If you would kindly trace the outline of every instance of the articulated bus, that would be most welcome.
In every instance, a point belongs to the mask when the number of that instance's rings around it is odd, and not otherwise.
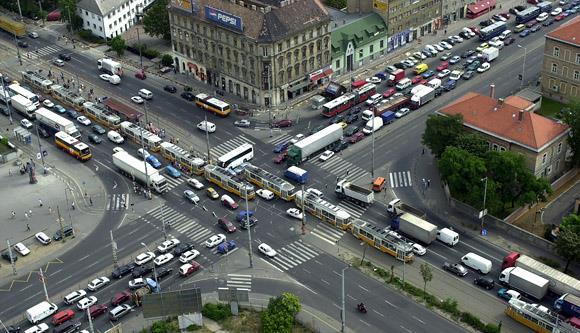
[[[246,198],[246,195],[248,200],[252,200],[255,196],[255,191],[253,186],[247,183],[237,180],[230,176],[226,170],[215,165],[205,165],[204,168],[204,175],[206,179],[210,182],[215,184],[220,187],[229,192],[237,195],[241,198]]]
[[[481,41],[488,41],[495,37],[500,35],[502,32],[506,30],[506,22],[500,21],[488,26],[481,29],[480,28],[480,32],[479,36]]]
[[[398,260],[406,262],[411,262],[414,258],[413,248],[405,241],[397,238],[384,231],[384,228],[380,228],[365,221],[354,219],[352,223],[352,231],[353,236],[375,248],[394,257]]]
[[[35,94],[27,89],[23,87],[18,84],[12,84],[8,86],[8,90],[12,92],[12,93],[16,95],[20,95],[24,97],[30,101],[35,105],[33,106],[39,107],[40,104],[39,97]]]
[[[85,102],[83,105],[83,110],[86,115],[92,120],[108,128],[115,130],[119,128],[121,121],[120,117],[107,110],[104,106],[99,105],[92,102]]]
[[[62,86],[58,85],[52,85],[50,88],[52,96],[57,100],[64,104],[74,108],[76,110],[82,112],[83,110],[83,104],[85,103],[85,99],[81,96],[69,90]]]
[[[32,85],[32,87],[40,90],[45,93],[50,93],[50,88],[53,84],[53,82],[45,77],[34,71],[24,71],[20,73],[22,74],[23,82]]]
[[[163,141],[160,137],[139,126],[128,121],[123,121],[120,125],[121,132],[132,140],[136,143],[140,145],[143,140],[143,145],[153,152],[157,152],[160,150],[160,146]]]
[[[204,172],[205,161],[202,159],[194,156],[188,152],[184,149],[174,144],[167,142],[162,142],[160,146],[160,151],[163,157],[167,160],[172,163],[176,163],[180,166],[182,170],[190,174],[202,175]]]
[[[218,166],[225,169],[233,169],[250,160],[254,157],[254,152],[253,145],[249,144],[250,143],[245,143],[231,151],[218,158]]]
[[[244,169],[245,178],[250,182],[260,187],[262,187],[271,191],[276,195],[283,199],[287,201],[294,201],[294,194],[295,186],[277,176],[276,176],[265,170],[255,166],[249,163]]]
[[[201,93],[195,96],[195,102],[197,106],[203,109],[213,112],[221,117],[225,117],[229,115],[231,111],[231,106],[227,103],[203,93]]]
[[[60,131],[55,134],[55,142],[56,146],[79,160],[83,161],[87,161],[92,157],[92,153],[88,145],[78,140],[64,132]]]
[[[538,7],[534,6],[529,8],[528,8],[520,12],[516,13],[516,23],[518,24],[522,24],[530,21],[538,17],[542,10]]]
[[[509,300],[507,308],[505,310],[505,314],[535,332],[542,333],[550,333],[554,332],[567,333],[579,332],[571,325],[558,318],[558,314],[547,311],[541,308],[536,304],[525,303],[524,301],[513,298]]]

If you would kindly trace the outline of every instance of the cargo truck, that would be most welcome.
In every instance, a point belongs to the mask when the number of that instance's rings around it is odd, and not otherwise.
[[[72,121],[46,109],[41,107],[36,112],[36,118],[40,127],[44,128],[50,135],[54,135],[56,133],[60,131],[64,131],[71,136],[77,139],[81,138],[81,134],[75,125]]]
[[[10,37],[14,37],[21,38],[25,36],[26,32],[26,27],[24,23],[18,22],[5,15],[1,15],[0,18],[0,29],[4,30],[10,34]]]
[[[143,296],[152,293],[158,293],[160,290],[158,283],[157,284],[154,280],[150,278],[146,278],[146,281],[147,285],[143,287],[138,289],[134,292],[132,294],[132,300],[136,307],[137,306],[141,306],[143,303]]]
[[[35,115],[36,107],[33,102],[26,98],[26,97],[19,95],[13,95],[11,98],[11,104],[14,109],[25,117],[29,119],[34,119]]]
[[[356,202],[366,206],[371,205],[374,201],[374,193],[373,191],[356,185],[350,182],[345,179],[341,179],[336,185],[335,192],[338,197],[342,199],[348,199]]]
[[[519,291],[540,301],[545,296],[548,291],[549,284],[548,280],[524,269],[517,267],[510,267],[503,270],[500,274],[499,279],[500,283],[507,285],[511,288]]]
[[[397,84],[398,82],[404,78],[405,78],[405,71],[402,69],[398,69],[394,71],[389,75],[387,82],[388,85],[393,86]]]
[[[395,114],[395,112],[389,111],[382,113],[380,117],[382,118],[383,122],[384,125],[392,123],[396,119]]]
[[[536,260],[532,258],[513,251],[505,257],[502,264],[502,268],[511,267],[519,267],[538,275],[548,280],[549,280],[549,289],[554,293],[558,295],[569,294],[577,294],[580,289],[580,281],[573,277],[563,273]]]
[[[554,302],[554,307],[557,311],[563,315],[568,318],[577,317],[575,318],[580,318],[580,297],[572,294],[564,294]]]
[[[375,116],[380,116],[384,113],[388,111],[394,111],[398,110],[403,107],[407,106],[410,100],[410,96],[406,96],[402,95],[404,96],[397,96],[390,100],[381,102],[374,108],[374,112]]]
[[[483,58],[486,62],[490,62],[497,58],[499,54],[499,49],[495,47],[490,47],[488,48],[483,50],[481,54],[482,54],[481,58]]]
[[[158,170],[150,166],[149,167],[145,167],[144,161],[136,158],[125,151],[121,151],[112,155],[114,165],[120,169],[122,173],[126,174],[130,178],[143,184],[148,184],[149,187],[153,188],[156,192],[161,193],[167,192],[168,188],[168,183],[164,176],[160,175]]]
[[[97,65],[99,70],[106,73],[110,75],[115,75],[122,76],[123,71],[122,68],[121,64],[111,59],[106,58],[102,58],[102,59],[97,60]]]
[[[429,244],[433,242],[436,238],[437,234],[437,227],[425,220],[409,213],[405,213],[392,219],[391,227],[396,230],[400,231],[406,235],[411,237],[424,243],[425,244]]]
[[[302,169],[295,166],[291,166],[285,171],[284,175],[285,177],[295,181],[301,184],[305,184],[307,182],[308,178],[308,173],[307,171]]]
[[[387,206],[387,212],[392,216],[397,216],[405,213],[409,213],[423,219],[426,217],[426,214],[422,211],[406,204],[404,203],[399,199],[395,199],[391,201],[390,201]]]
[[[300,164],[319,151],[340,140],[343,136],[343,127],[339,124],[333,124],[303,139],[291,146],[288,150],[287,164],[291,166]]]
[[[411,108],[416,109],[424,105],[435,98],[437,90],[433,88],[429,87],[425,87],[412,96],[411,99],[410,104]]]

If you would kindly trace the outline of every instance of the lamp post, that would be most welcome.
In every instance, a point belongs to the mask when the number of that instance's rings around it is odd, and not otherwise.
[[[72,218],[70,212],[72,205],[70,207],[69,204],[67,192],[67,190],[71,192],[71,195],[73,195],[73,191],[67,184],[67,187],[65,187],[65,191],[64,189],[66,203],[69,208],[68,210],[68,214],[70,222],[70,225],[72,229]],[[73,201],[72,200],[74,206],[74,200]],[[74,235],[74,231],[73,229],[73,233]],[[64,236],[63,234],[63,238],[64,240]],[[74,199],[74,195],[73,198]]]
[[[524,47],[518,44],[518,48],[523,48],[524,50],[524,54],[522,68],[521,81],[520,85],[520,89],[522,89],[524,84],[525,72],[525,67],[527,52],[527,47]]]
[[[483,208],[481,213],[480,214],[480,225],[481,231],[483,234],[484,222],[484,218],[487,212],[486,211],[486,198],[487,192],[488,178],[487,176],[479,180],[483,182],[485,182],[484,189]]]
[[[156,267],[155,263],[153,264],[154,278],[156,283],[160,291],[161,289],[161,288],[160,284],[158,280],[157,272],[156,271]],[[147,252],[149,252],[153,253],[147,245],[143,242],[139,243],[146,248]]]
[[[375,114],[376,108],[373,106],[371,109],[373,113],[372,124],[372,149],[371,178],[371,182],[372,182],[374,178],[375,158],[374,153],[375,155]]]
[[[341,277],[342,277],[341,281],[342,297],[341,320],[341,333],[345,333],[345,324],[346,320],[345,315],[345,271],[352,266],[349,266],[351,265],[344,267],[341,272]]]

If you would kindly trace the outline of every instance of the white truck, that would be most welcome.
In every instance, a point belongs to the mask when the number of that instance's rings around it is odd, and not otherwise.
[[[391,220],[393,229],[398,230],[407,235],[426,244],[430,244],[436,239],[437,235],[437,227],[427,221],[412,214],[408,213],[405,213]]]
[[[110,75],[116,75],[121,76],[123,72],[121,64],[111,59],[106,58],[102,58],[102,59],[97,60],[98,69],[101,71],[106,73]]]
[[[336,195],[340,198],[345,198],[356,202],[366,206],[371,205],[374,201],[374,193],[372,190],[361,187],[354,184],[350,182],[345,179],[341,179],[336,185],[335,191]]]
[[[61,116],[53,112],[41,107],[36,112],[36,117],[38,124],[52,135],[60,131],[64,131],[71,136],[78,139],[82,136],[80,132],[72,121]]]
[[[35,325],[44,319],[53,314],[58,310],[58,306],[56,304],[44,301],[30,308],[26,312],[26,316],[30,323]]]
[[[15,95],[11,97],[11,104],[13,108],[24,116],[29,119],[34,119],[35,115],[36,107],[33,102],[23,96],[19,95]]]
[[[420,218],[425,218],[426,214],[422,211],[406,204],[404,203],[399,199],[395,199],[391,201],[390,201],[387,206],[387,212],[392,216],[400,215],[401,214],[405,213],[409,213],[416,216]]]
[[[515,266],[526,270],[544,278],[549,281],[549,289],[553,292],[560,295],[568,293],[573,294],[577,294],[580,289],[580,281],[573,277],[544,264],[526,255],[521,255],[516,261]]]
[[[411,98],[411,108],[416,109],[424,105],[435,98],[436,96],[436,89],[429,87],[425,87],[416,92]]]
[[[540,301],[545,296],[548,291],[549,281],[542,277],[519,267],[510,267],[503,270],[500,274],[499,279],[500,283],[508,285],[511,288],[522,292],[526,295],[530,296]]]
[[[288,162],[287,160],[288,166],[297,165],[308,159],[312,155],[333,143],[339,140],[343,137],[343,129],[341,125],[337,124],[333,124],[299,141],[288,149]]]
[[[154,189],[158,193],[163,193],[168,191],[168,183],[165,177],[159,174],[159,171],[151,166],[146,167],[143,160],[138,159],[125,151],[120,151],[112,155],[114,165],[120,169],[122,173],[123,173],[134,180],[144,184],[148,182],[148,186]]]
[[[481,54],[482,54],[482,58],[485,59],[486,62],[490,62],[497,58],[499,54],[499,49],[495,47],[490,47],[488,48],[483,50]]]

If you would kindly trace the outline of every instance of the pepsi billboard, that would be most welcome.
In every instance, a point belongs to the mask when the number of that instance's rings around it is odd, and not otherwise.
[[[243,32],[243,24],[241,18],[211,7],[205,5],[205,17],[210,20],[224,27],[241,32]]]

